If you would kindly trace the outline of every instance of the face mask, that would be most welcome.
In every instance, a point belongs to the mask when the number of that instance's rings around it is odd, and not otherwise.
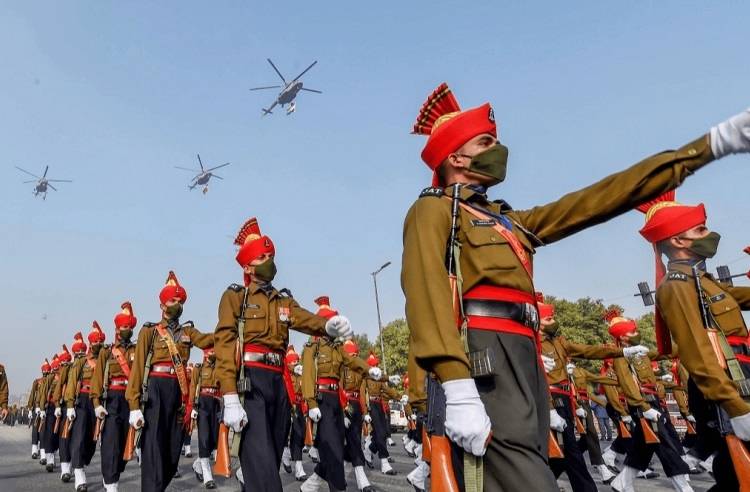
[[[128,342],[132,338],[133,330],[131,329],[121,329],[119,332],[119,336],[120,340],[124,342]]]
[[[557,322],[552,323],[554,324],[548,325],[542,325],[542,331],[549,336],[553,336],[558,332],[559,326]]]
[[[707,236],[698,239],[694,239],[688,249],[695,254],[703,258],[713,258],[716,254],[721,236],[715,232],[710,232]]]
[[[174,320],[179,318],[183,311],[183,307],[181,303],[177,303],[170,306],[166,306],[165,310],[165,314],[167,319]]]
[[[216,358],[216,356],[214,355],[209,355],[207,359],[209,363],[213,364],[215,362]]]
[[[636,334],[629,337],[628,338],[628,344],[631,346],[639,345],[641,341],[641,336],[640,334]]]
[[[94,357],[97,357],[101,349],[101,345],[92,345],[91,348],[91,352]]]
[[[476,155],[471,157],[471,161],[468,169],[472,172],[492,179],[492,182],[486,185],[491,186],[497,184],[505,180],[507,168],[508,148],[499,143]]]
[[[274,262],[274,258],[271,258],[266,261],[254,267],[254,277],[258,280],[262,282],[271,282],[274,278],[277,272],[277,269]]]

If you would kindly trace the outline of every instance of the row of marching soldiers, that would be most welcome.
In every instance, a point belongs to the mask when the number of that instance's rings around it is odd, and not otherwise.
[[[286,289],[277,290],[272,283],[276,272],[275,246],[269,237],[262,235],[254,217],[243,225],[234,243],[239,247],[236,258],[245,275],[243,284],[233,284],[224,292],[219,305],[216,332],[201,333],[191,321],[181,321],[187,293],[172,271],[159,294],[161,321],[144,323],[133,342],[137,321],[130,302],[122,303],[122,311],[114,317],[115,341],[107,346],[105,333],[96,321],[86,340],[77,332],[70,350],[66,346],[42,366],[42,377],[34,381],[28,407],[33,408],[32,455],[52,473],[58,450],[62,482],[73,480],[77,492],[88,490],[86,471],[101,438],[101,470],[105,491],[117,491],[120,475],[133,457],[138,456],[141,470],[141,491],[163,491],[178,473],[178,463],[185,446],[197,420],[199,451],[192,470],[208,489],[216,488],[213,473],[231,477],[230,455],[240,459],[236,475],[244,490],[281,490],[280,464],[291,473],[291,460],[303,492],[318,490],[327,483],[330,490],[346,490],[344,460],[352,464],[359,491],[373,491],[363,465],[372,467],[377,454],[382,474],[395,475],[389,460],[389,401],[403,397],[393,386],[401,382],[384,374],[375,355],[360,359],[349,321],[331,308],[327,296],[319,297],[315,314],[301,307]],[[288,341],[290,329],[311,335],[300,360]],[[306,445],[319,456],[313,473],[307,476],[301,465],[302,447]],[[204,350],[203,363],[189,370],[188,361],[193,346]],[[363,426],[371,430],[363,443]],[[312,441],[312,425],[318,428]]]

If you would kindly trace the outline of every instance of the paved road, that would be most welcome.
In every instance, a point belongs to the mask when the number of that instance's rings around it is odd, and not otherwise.
[[[0,426],[0,491],[9,491],[74,490],[73,483],[63,484],[59,479],[59,467],[52,473],[48,473],[35,461],[30,459],[30,431],[25,427],[12,427]],[[405,482],[405,475],[413,468],[412,460],[408,458],[400,445],[401,436],[397,434],[393,436],[398,445],[391,449],[395,462],[393,466],[399,473],[395,476],[386,476],[374,470],[368,471],[371,481],[379,491],[408,492],[414,490]],[[168,491],[205,490],[195,479],[191,466],[194,458],[183,458],[180,463],[181,477],[176,479],[169,485]],[[133,462],[128,465],[120,483],[120,490],[124,492],[135,492],[139,490],[139,467]],[[636,491],[672,491],[669,481],[662,474],[660,478],[650,480],[638,479],[636,483]],[[103,490],[99,469],[98,450],[88,471],[89,491],[98,492]],[[691,476],[691,483],[696,492],[705,492],[713,483],[709,475],[705,474]],[[218,490],[235,491],[240,490],[237,480],[216,477]],[[299,491],[299,483],[294,481],[293,477],[282,471],[281,475],[283,480],[285,492]],[[356,491],[355,480],[350,469],[347,474],[347,480],[350,485],[348,491]],[[571,491],[564,474],[559,482],[562,490]],[[304,465],[306,471],[310,473],[314,465],[306,455]],[[654,463],[656,471],[662,470],[656,459]],[[612,490],[607,486],[600,486],[600,490],[606,491]],[[194,438],[193,447],[197,452],[197,442]],[[601,443],[604,449],[608,443]]]

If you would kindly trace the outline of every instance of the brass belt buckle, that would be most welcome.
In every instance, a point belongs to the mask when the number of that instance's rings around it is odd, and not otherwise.
[[[524,320],[524,324],[535,331],[539,330],[540,323],[539,316],[537,308],[533,305],[528,303],[524,303],[524,315],[523,313]]]

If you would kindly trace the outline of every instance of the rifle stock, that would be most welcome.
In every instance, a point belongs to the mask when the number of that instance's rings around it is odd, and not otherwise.
[[[560,445],[557,440],[555,436],[555,432],[550,429],[548,443],[549,451],[548,449],[549,458],[551,459],[555,458],[559,459],[564,458],[564,454]]]
[[[70,435],[70,431],[72,423],[70,419],[65,419],[60,437],[64,439],[68,439]]]
[[[727,434],[725,438],[729,452],[737,477],[740,492],[750,492],[750,454],[741,440],[733,434]]]
[[[641,417],[640,422],[644,435],[644,439],[647,444],[655,444],[660,442],[658,437],[645,417]]]
[[[449,439],[444,436],[432,435],[430,439],[431,451],[431,459],[430,463],[431,473],[431,490],[435,492],[460,492],[455,479],[451,458],[451,448]]]
[[[53,433],[56,434],[57,434],[59,429],[60,417],[58,417],[60,416],[56,417],[55,422],[53,429]]]
[[[685,418],[686,429],[686,433],[692,435],[696,434],[696,431],[694,427],[690,421],[686,419]]]
[[[582,422],[580,418],[576,414],[575,419],[575,424],[577,432],[581,435],[587,434],[586,433],[586,429]]]
[[[93,437],[93,441],[96,442],[98,441],[104,426],[104,419],[96,419],[95,424]]]
[[[618,433],[619,431],[619,436],[624,439],[629,438],[633,437],[632,436],[627,426],[624,421],[620,420],[619,422]]]
[[[227,478],[231,477],[231,461],[229,445],[229,428],[221,421],[219,428],[217,447],[216,460],[213,466],[213,473],[220,476]]]
[[[313,439],[312,422],[310,418],[306,416],[305,423],[305,428],[304,445],[309,447],[313,445]]]
[[[128,461],[132,460],[136,446],[136,429],[131,426],[128,429],[128,433],[126,439],[125,447],[123,455],[123,460]]]
[[[430,464],[431,458],[431,442],[429,437],[427,433],[426,425],[423,425],[422,430],[422,460]]]

